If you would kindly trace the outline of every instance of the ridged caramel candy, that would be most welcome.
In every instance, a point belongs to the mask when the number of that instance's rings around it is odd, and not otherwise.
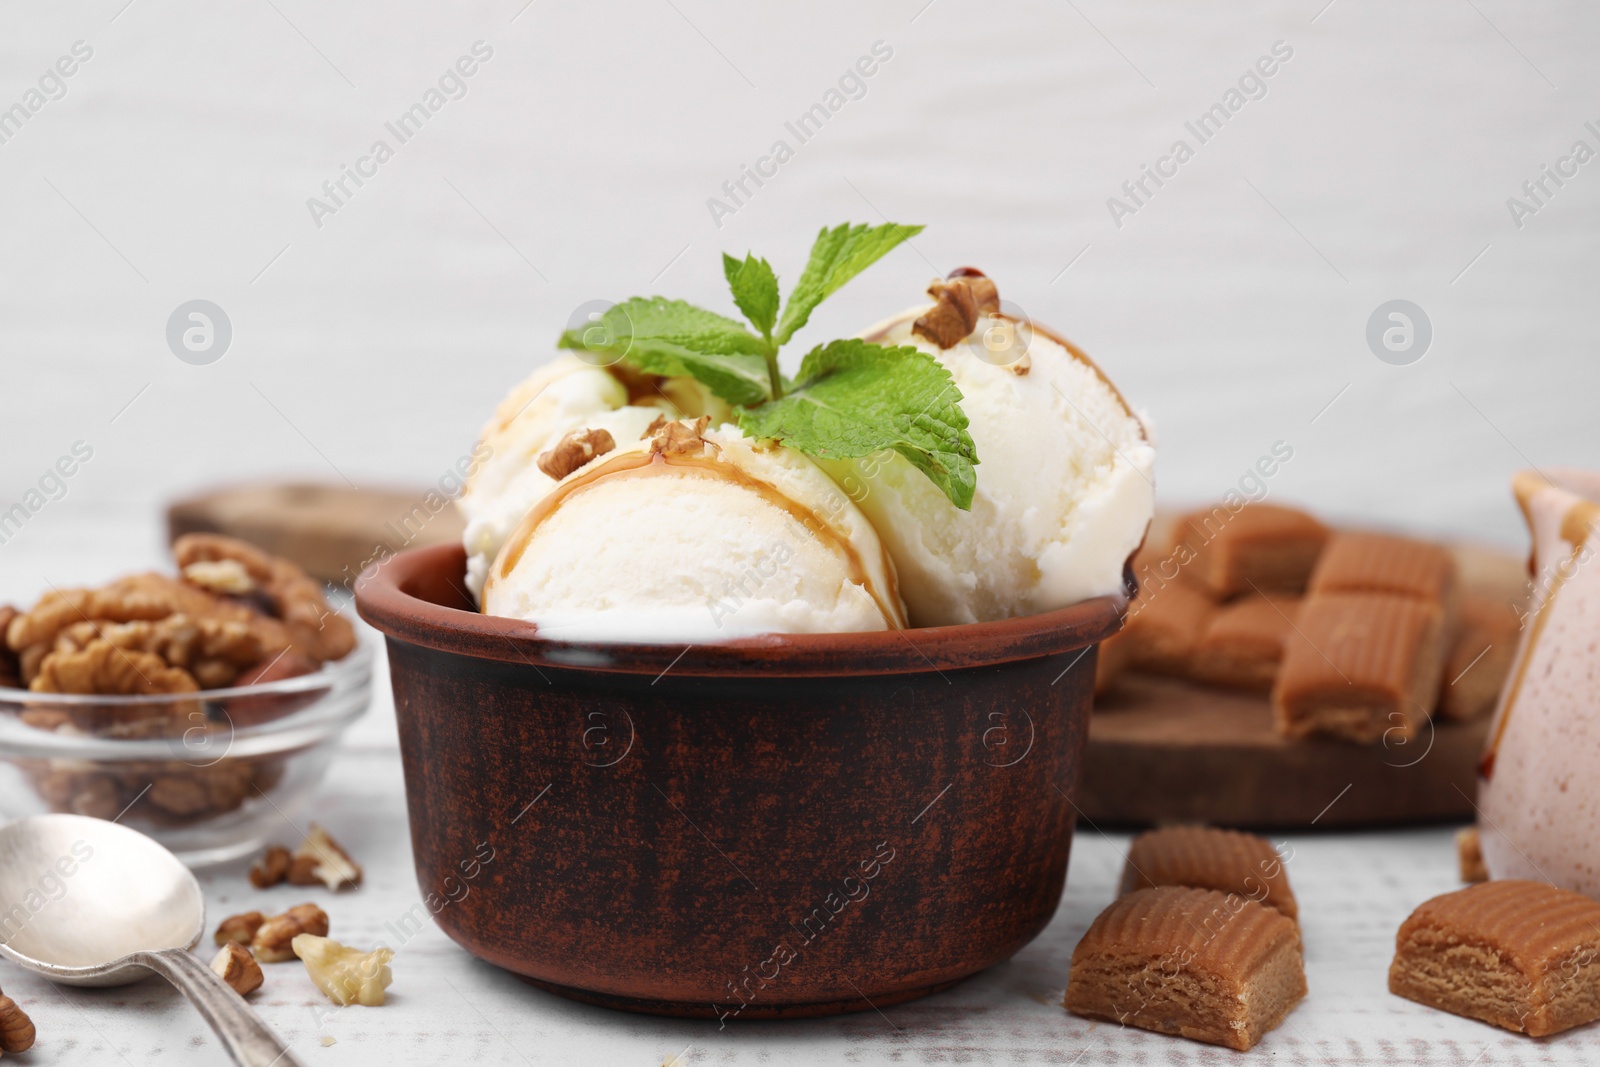
[[[1191,673],[1197,679],[1219,685],[1270,691],[1277,674],[1288,638],[1293,632],[1294,620],[1300,610],[1301,598],[1289,596],[1260,596],[1252,595],[1222,606],[1212,615],[1192,657]]]
[[[1124,894],[1155,886],[1185,886],[1233,893],[1274,909],[1290,919],[1297,919],[1298,909],[1283,863],[1271,843],[1262,837],[1232,830],[1200,826],[1179,826],[1148,831],[1134,839],[1129,851],[1119,891]]]
[[[1387,593],[1431,601],[1450,609],[1454,602],[1456,585],[1456,568],[1453,557],[1440,545],[1396,536],[1361,532],[1339,532],[1330,538],[1310,577],[1308,592],[1313,596],[1325,593]]]
[[[1072,1013],[1247,1051],[1282,1020],[1306,992],[1298,926],[1281,913],[1239,896],[1201,889],[1169,886],[1140,890],[1118,898],[1098,916],[1075,948],[1064,1005]]]
[[[1194,512],[1180,519],[1175,535],[1195,556],[1184,568],[1184,574],[1220,599],[1248,592],[1302,593],[1328,538],[1328,529],[1314,517],[1296,509],[1260,503],[1247,505],[1235,513],[1222,506]]]
[[[1158,589],[1147,588],[1131,603],[1125,629],[1129,664],[1134,667],[1157,672],[1182,675],[1187,673],[1195,650],[1216,608],[1215,602],[1197,588],[1183,581],[1173,581]]]
[[[1541,882],[1506,880],[1486,882],[1425,901],[1400,927],[1388,980],[1390,992],[1425,1005],[1534,1036],[1547,1036],[1600,1018],[1600,902]]]
[[[1436,702],[1444,666],[1445,636],[1443,613],[1437,604],[1407,596],[1367,593],[1319,594],[1308,597],[1300,610],[1271,698],[1277,731],[1292,738],[1324,733],[1367,744],[1389,736],[1398,741],[1410,741],[1430,716]]]

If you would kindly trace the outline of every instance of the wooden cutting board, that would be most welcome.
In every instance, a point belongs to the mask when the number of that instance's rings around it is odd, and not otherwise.
[[[1266,695],[1211,687],[1151,675],[1129,674],[1107,696],[1097,699],[1090,727],[1085,774],[1076,800],[1084,819],[1100,827],[1186,822],[1266,828],[1357,827],[1475,819],[1476,763],[1485,742],[1489,719],[1465,724],[1431,723],[1411,742],[1361,746],[1333,739],[1289,740],[1275,734]],[[1453,547],[1463,585],[1509,599],[1521,598],[1527,576],[1523,560],[1504,551],[1476,546]]]
[[[189,532],[211,532],[234,536],[301,565],[313,576],[330,583],[349,586],[368,563],[405,548],[458,540],[464,527],[453,502],[438,489],[360,489],[321,483],[270,483],[227,487],[170,504],[167,515],[169,535],[172,539]]]
[[[1270,828],[1375,826],[1474,818],[1477,760],[1485,741],[1488,719],[1466,724],[1430,724],[1412,742],[1362,746],[1331,739],[1292,741],[1273,731],[1268,701],[1263,695],[1208,688],[1150,675],[1128,675],[1113,693],[1099,700],[1091,722],[1085,776],[1077,801],[1083,816],[1095,824],[1120,826],[1183,822]]]

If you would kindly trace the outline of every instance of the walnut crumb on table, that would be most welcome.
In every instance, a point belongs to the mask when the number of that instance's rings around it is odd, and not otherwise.
[[[307,933],[293,938],[293,952],[302,960],[311,979],[322,992],[338,1005],[382,1006],[385,1002],[385,990],[392,982],[392,973],[388,965],[395,955],[392,950],[381,947],[368,952],[345,946],[333,940]]]
[[[228,941],[212,960],[211,969],[230,987],[243,997],[263,985],[263,973],[258,962],[244,946],[234,941]]]
[[[266,921],[266,917],[259,910],[229,916],[221,921],[214,935],[214,940],[219,946],[234,943],[248,945],[254,938],[257,932]]]
[[[8,996],[0,995],[0,1051],[8,1053],[18,1053],[28,1050],[34,1043],[36,1035],[34,1026],[29,1016]]]
[[[290,884],[302,886],[321,885],[335,891],[361,885],[363,869],[336,840],[319,824],[312,823],[305,837],[292,853],[283,845],[270,845],[249,871],[249,880],[257,889],[265,889],[286,881]]]
[[[319,937],[326,936],[329,931],[328,915],[316,904],[306,903],[291,908],[283,914],[270,918],[259,927],[251,941],[251,949],[258,961],[271,963],[288,961],[296,957],[291,943],[297,936],[308,933]]]

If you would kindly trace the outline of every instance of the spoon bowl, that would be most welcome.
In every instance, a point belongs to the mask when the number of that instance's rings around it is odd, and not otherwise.
[[[58,814],[32,817],[0,827],[0,952],[23,966],[64,984],[95,986],[126,984],[149,977],[150,969],[129,959],[138,953],[196,947],[205,929],[204,900],[196,878],[169,851],[142,834],[117,824],[76,815]]]
[[[84,986],[112,986],[138,981],[155,972],[166,978],[192,1001],[217,1033],[235,1062],[250,1067],[292,1067],[302,1063],[232,988],[189,951],[200,943],[205,927],[205,901],[197,880],[169,850],[145,835],[112,822],[77,815],[55,814],[23,818],[0,827],[0,953],[24,968],[60,983]]]

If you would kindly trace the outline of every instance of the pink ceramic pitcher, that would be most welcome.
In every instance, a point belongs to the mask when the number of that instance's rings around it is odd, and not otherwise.
[[[1479,807],[1482,851],[1491,878],[1538,879],[1600,898],[1600,472],[1549,468],[1517,474],[1512,487],[1532,533],[1531,588],[1517,656],[1502,692],[1480,769]]]

